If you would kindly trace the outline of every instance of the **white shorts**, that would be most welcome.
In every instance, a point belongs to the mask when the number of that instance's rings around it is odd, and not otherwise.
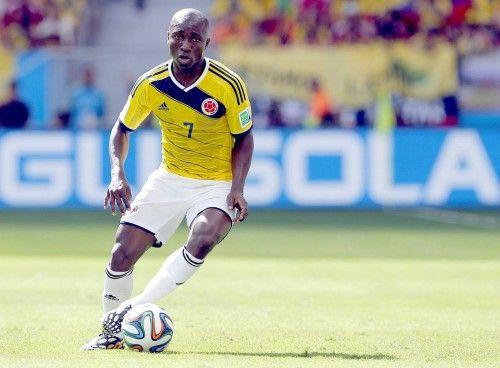
[[[233,222],[236,213],[228,209],[226,199],[231,187],[231,182],[226,181],[191,179],[171,173],[160,167],[152,173],[131,205],[131,209],[121,217],[121,224],[130,224],[141,228],[155,235],[158,241],[165,242],[173,235],[185,216],[189,227],[199,213],[208,208],[217,208],[226,212]]]

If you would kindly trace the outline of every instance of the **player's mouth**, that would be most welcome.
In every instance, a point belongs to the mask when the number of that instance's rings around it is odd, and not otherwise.
[[[185,55],[179,55],[178,58],[179,60],[184,62],[191,61],[191,58],[189,56]]]

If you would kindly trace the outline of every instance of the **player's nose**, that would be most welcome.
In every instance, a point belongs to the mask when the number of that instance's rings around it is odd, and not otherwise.
[[[190,41],[188,40],[184,40],[181,45],[180,48],[181,51],[186,52],[190,52],[192,49],[192,45]]]

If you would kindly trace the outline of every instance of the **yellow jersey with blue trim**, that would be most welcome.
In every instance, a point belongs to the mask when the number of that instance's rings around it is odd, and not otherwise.
[[[191,178],[211,180],[231,180],[232,176],[231,156],[235,138],[248,133],[252,127],[252,114],[246,85],[238,75],[223,64],[212,59],[205,58],[205,67],[200,77],[191,85],[186,87],[176,80],[172,70],[172,60],[163,63],[143,74],[136,82],[119,117],[121,123],[129,130],[136,130],[151,112],[158,118],[162,134],[162,167],[168,171],[178,175]]]

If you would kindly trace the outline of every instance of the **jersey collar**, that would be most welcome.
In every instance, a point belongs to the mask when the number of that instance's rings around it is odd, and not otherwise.
[[[172,80],[177,87],[185,92],[187,92],[192,89],[196,87],[203,79],[207,73],[208,72],[209,64],[209,58],[205,57],[204,56],[205,64],[206,64],[204,69],[202,73],[196,81],[192,84],[188,86],[187,87],[181,84],[175,77],[173,72],[172,65],[173,60],[171,59],[169,60],[168,65],[168,69],[170,73],[169,73]]]

